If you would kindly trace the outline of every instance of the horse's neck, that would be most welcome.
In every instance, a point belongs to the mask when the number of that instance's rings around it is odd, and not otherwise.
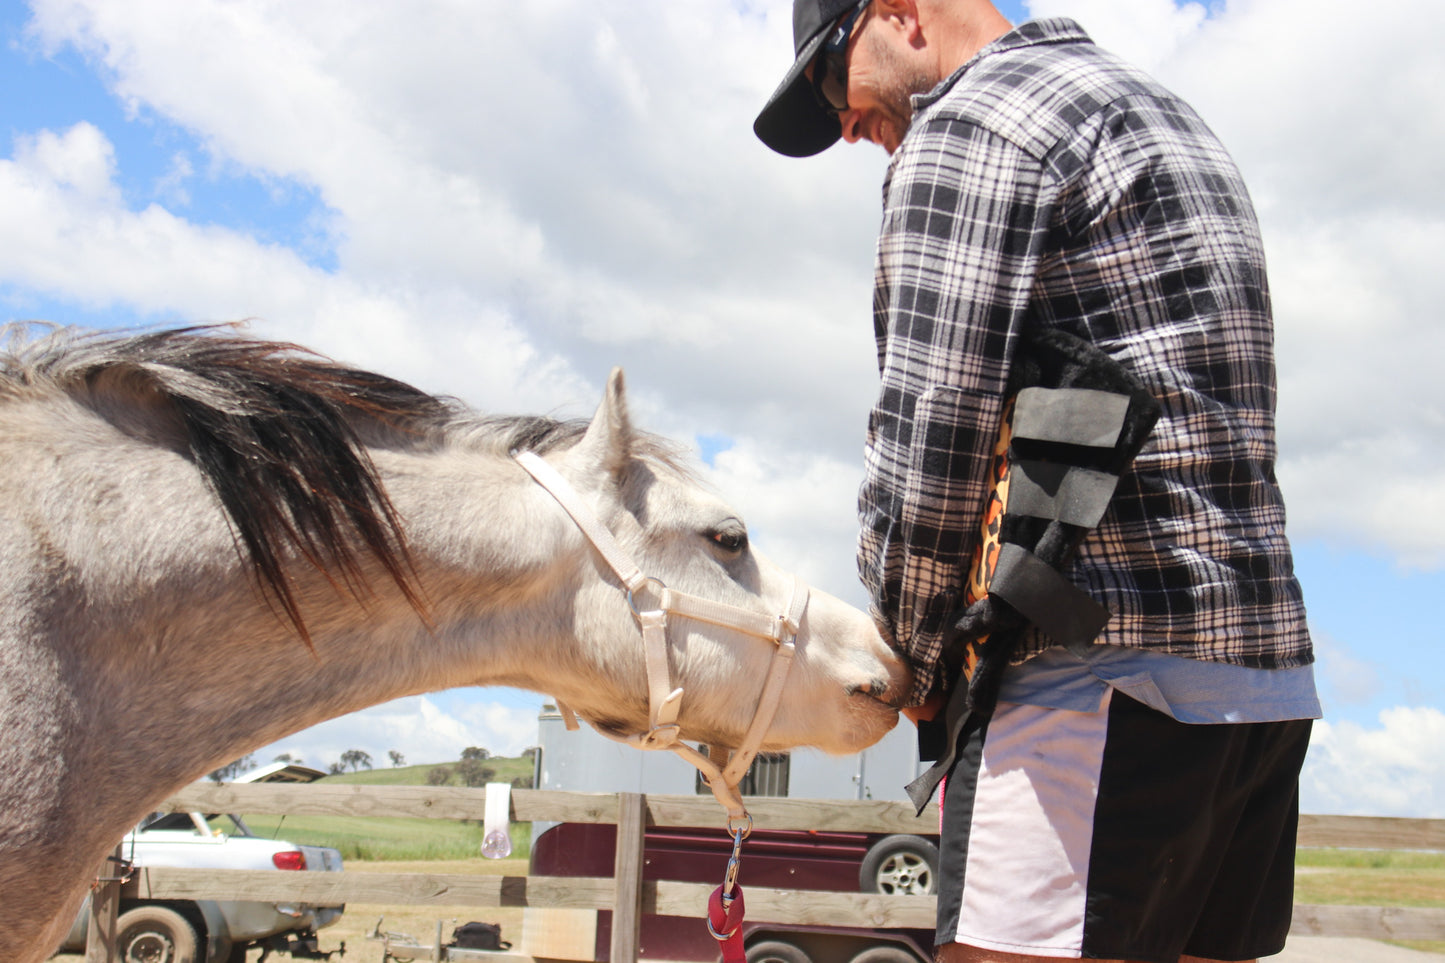
[[[390,699],[456,685],[519,680],[519,666],[536,663],[548,644],[546,620],[530,610],[548,606],[547,591],[536,584],[551,563],[538,525],[515,511],[519,481],[479,456],[382,452],[374,454],[411,536],[417,583],[434,606],[429,627],[382,572],[369,572],[372,593],[360,604],[303,562],[293,566],[300,605],[314,644],[309,649],[260,597],[209,492],[187,463],[172,452],[123,446],[63,472],[36,470],[51,490],[65,490],[68,503],[43,530],[26,529],[22,520],[0,516],[0,550],[17,572],[47,573],[44,585],[10,581],[0,589],[10,627],[0,617],[0,649],[38,661],[11,678],[5,695],[19,700],[22,686],[40,687],[40,702],[70,716],[47,728],[84,740],[82,745],[35,747],[84,767],[125,770],[161,796],[230,758],[314,723]],[[23,759],[0,752],[0,768],[27,766]]]
[[[181,786],[239,755],[317,722],[390,699],[451,686],[501,683],[547,689],[556,678],[561,696],[589,671],[568,649],[577,573],[557,561],[557,544],[575,536],[550,505],[543,511],[523,474],[503,459],[462,452],[381,450],[373,454],[410,537],[417,585],[432,606],[430,627],[381,571],[367,571],[373,593],[361,605],[303,562],[292,565],[299,604],[314,643],[310,649],[261,597],[210,491],[185,458],[72,409],[61,428],[32,423],[0,410],[0,602],[0,773],[0,893],[28,892],[38,913],[84,885],[91,857],[116,841],[136,818]],[[21,934],[4,952],[46,938]],[[41,882],[26,879],[36,864],[48,867]]]

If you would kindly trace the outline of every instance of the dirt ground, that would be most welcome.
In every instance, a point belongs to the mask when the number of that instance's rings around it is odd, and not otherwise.
[[[319,932],[321,951],[336,950],[344,941],[346,954],[332,958],[333,963],[381,963],[383,955],[381,942],[368,939],[380,920],[383,931],[408,934],[424,945],[432,946],[438,920],[442,920],[444,940],[449,939],[453,927],[475,919],[501,925],[503,939],[519,945],[521,940],[522,910],[517,908],[462,906],[458,907],[372,904],[348,904],[345,912],[337,923]],[[526,876],[528,862],[524,859],[489,860],[477,858],[465,860],[402,862],[373,862],[350,860],[344,865],[347,871],[386,873],[433,873]],[[62,954],[52,958],[57,963],[84,963],[84,954]],[[247,953],[247,963],[257,963],[262,950],[253,949]],[[291,957],[273,954],[267,963],[289,963]]]
[[[349,904],[340,921],[320,932],[321,950],[336,950],[344,941],[346,954],[332,958],[335,963],[383,963],[382,942],[368,939],[380,921],[382,931],[408,934],[421,944],[430,946],[435,938],[438,920],[442,921],[443,940],[449,939],[453,927],[476,919],[501,925],[502,938],[520,947],[522,931],[522,909],[469,906],[431,906],[368,904]],[[1269,963],[1411,963],[1445,959],[1439,955],[1413,951],[1366,940],[1300,938],[1291,941],[1282,955],[1269,958]],[[490,860],[480,858],[464,860],[400,862],[347,861],[347,871],[386,873],[434,873],[525,876],[527,872],[526,859]],[[64,954],[53,958],[58,963],[84,963],[83,955]],[[247,954],[247,963],[257,963],[262,951],[254,949]],[[289,963],[290,957],[275,955],[271,961]]]
[[[518,908],[463,906],[459,907],[369,904],[349,904],[341,920],[319,933],[322,951],[336,949],[343,940],[346,947],[346,955],[332,959],[353,963],[381,963],[382,943],[368,939],[380,919],[383,932],[410,934],[423,945],[433,945],[438,920],[442,921],[444,940],[449,939],[453,928],[465,922],[476,920],[500,924],[503,939],[518,945],[521,940],[522,910]],[[379,862],[347,861],[345,868],[349,871],[388,873],[433,873],[526,876],[528,861],[521,859],[494,860],[478,859],[438,862]],[[260,950],[248,952],[248,963],[259,960]]]

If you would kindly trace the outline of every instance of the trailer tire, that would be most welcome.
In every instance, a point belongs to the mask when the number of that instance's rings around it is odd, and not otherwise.
[[[882,945],[867,948],[852,958],[849,963],[920,963],[917,955],[901,946],[889,945]]]
[[[754,944],[746,949],[746,963],[813,963],[812,958],[799,947],[789,942],[778,940],[768,940]]]
[[[882,838],[870,848],[862,861],[860,869],[860,891],[907,895],[932,895],[937,891],[936,878],[939,858],[936,846],[919,835],[897,834]]]
[[[129,910],[117,919],[117,952],[122,963],[197,963],[198,937],[192,924],[180,913],[162,906],[148,905]]]

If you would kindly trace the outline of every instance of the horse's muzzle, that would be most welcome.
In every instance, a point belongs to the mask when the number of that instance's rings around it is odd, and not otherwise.
[[[876,679],[865,686],[852,686],[847,691],[849,696],[862,695],[877,701],[890,708],[897,710],[902,708],[902,700],[907,696],[909,689],[909,680],[905,678],[900,680]]]

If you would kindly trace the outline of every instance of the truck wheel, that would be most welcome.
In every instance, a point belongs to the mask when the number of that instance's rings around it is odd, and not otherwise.
[[[851,959],[850,963],[920,963],[919,958],[915,954],[900,946],[886,945],[869,947]]]
[[[936,875],[938,864],[937,847],[924,838],[914,835],[898,834],[885,837],[871,847],[862,862],[860,870],[860,891],[904,895],[930,895],[936,892]]]
[[[196,933],[190,922],[177,912],[161,906],[141,906],[122,914],[117,921],[117,950],[123,963],[196,963],[198,941]]]
[[[783,941],[770,940],[757,943],[747,948],[746,953],[747,963],[813,963],[812,958],[796,945]]]

